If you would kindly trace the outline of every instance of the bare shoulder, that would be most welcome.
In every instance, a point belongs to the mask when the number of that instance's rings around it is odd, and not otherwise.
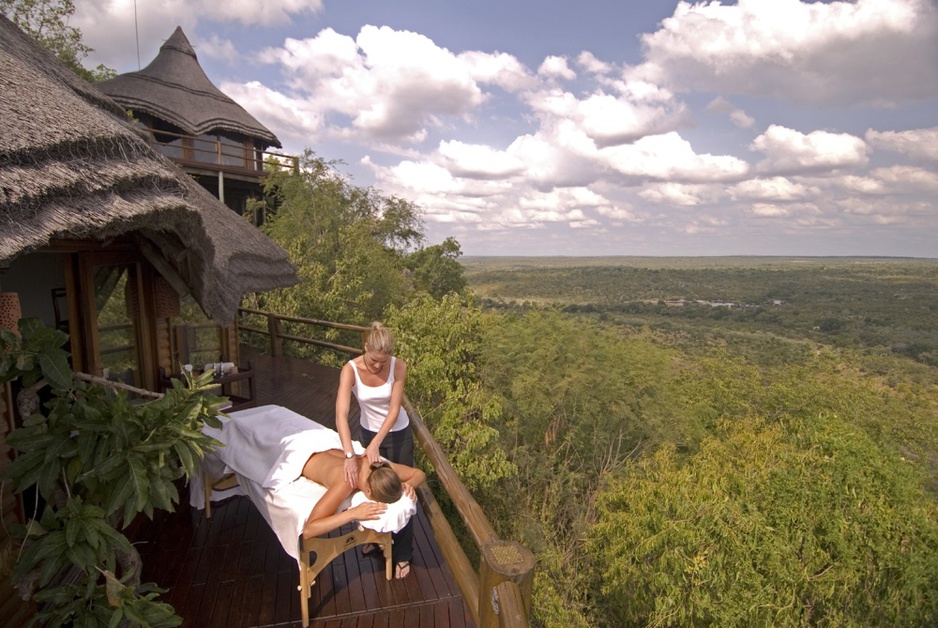
[[[395,358],[395,378],[399,378],[406,374],[407,370],[407,364],[404,360],[399,358]]]
[[[340,373],[340,384],[354,381],[354,370],[355,366],[351,361],[342,366]]]

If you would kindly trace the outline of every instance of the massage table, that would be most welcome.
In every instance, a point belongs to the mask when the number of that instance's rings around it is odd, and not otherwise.
[[[317,576],[328,563],[349,549],[368,543],[380,545],[385,557],[385,576],[389,581],[392,577],[391,533],[399,531],[416,511],[416,503],[406,496],[394,503],[376,520],[358,522],[357,529],[337,537],[302,538],[303,526],[313,507],[326,491],[324,487],[301,476],[302,469],[311,454],[332,449],[343,449],[336,432],[281,406],[269,405],[234,412],[219,417],[223,424],[221,429],[205,426],[202,431],[223,443],[203,459],[200,471],[201,478],[192,478],[190,485],[190,506],[205,510],[206,517],[210,517],[212,496],[223,499],[238,495],[246,495],[258,509],[279,540],[284,550],[298,562],[303,628],[309,625],[308,601]],[[340,511],[368,500],[362,492],[356,492],[340,506]],[[355,454],[364,454],[364,448],[356,441],[352,441]],[[311,562],[310,557],[314,552],[316,559]]]

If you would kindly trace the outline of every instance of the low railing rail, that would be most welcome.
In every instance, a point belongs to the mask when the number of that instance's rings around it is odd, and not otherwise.
[[[480,566],[478,572],[473,568],[430,488],[425,484],[418,489],[418,497],[443,553],[477,626],[481,628],[528,626],[535,564],[533,554],[520,543],[499,539],[485,514],[449,463],[445,454],[426,426],[420,414],[405,396],[404,402],[416,439],[462,519],[480,553]],[[240,308],[239,330],[268,336],[271,356],[283,356],[283,342],[288,341],[317,346],[354,355],[362,354],[367,327],[278,314],[251,308]],[[359,348],[294,334],[282,333],[282,322],[291,322],[320,328],[359,332],[362,342]],[[266,326],[251,325],[243,320],[246,315],[266,317]]]
[[[264,170],[264,165],[275,165],[298,170],[298,157],[268,150],[259,150],[252,146],[233,142],[225,143],[220,136],[195,136],[171,132],[148,127],[144,127],[150,135],[157,150],[174,160],[253,173],[259,176]]]

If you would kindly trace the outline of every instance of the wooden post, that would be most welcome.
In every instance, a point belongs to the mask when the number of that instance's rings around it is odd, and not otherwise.
[[[282,357],[282,340],[280,336],[280,321],[274,314],[268,313],[267,316],[267,324],[270,337],[271,347],[271,357]]]
[[[525,608],[525,603],[522,596],[522,592],[519,586],[513,582],[509,581],[505,581],[494,588],[495,596],[499,603],[499,615],[500,621],[499,626],[502,628],[508,628],[529,625]]]
[[[511,541],[493,540],[482,547],[479,596],[479,628],[494,628],[519,625],[510,617],[516,617],[520,613],[523,618],[529,616],[531,595],[535,562],[533,554],[521,544]],[[509,581],[518,587],[518,594],[511,593],[505,600],[499,596],[499,586]],[[516,608],[516,602],[520,600],[522,608]],[[526,625],[526,620],[522,619],[521,625]],[[502,619],[511,620],[503,623]]]

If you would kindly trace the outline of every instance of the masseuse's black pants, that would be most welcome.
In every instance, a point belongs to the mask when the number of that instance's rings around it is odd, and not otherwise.
[[[412,428],[408,426],[404,429],[389,433],[384,439],[379,448],[380,455],[393,462],[410,466],[414,466],[414,440]],[[393,542],[392,551],[394,564],[404,561],[411,562],[413,555],[413,521],[412,519],[397,533],[392,534]],[[367,448],[377,434],[361,427],[361,444]]]

